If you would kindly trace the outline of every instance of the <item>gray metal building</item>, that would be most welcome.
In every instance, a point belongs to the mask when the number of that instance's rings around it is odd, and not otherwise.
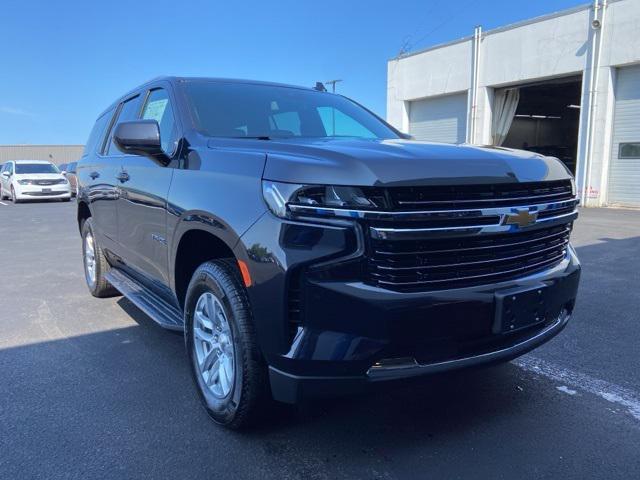
[[[79,160],[84,149],[84,145],[0,145],[0,164],[10,160],[48,160],[55,164],[60,164],[67,163]]]
[[[420,140],[453,143],[466,143],[520,148],[560,158],[575,175],[583,205],[640,207],[640,0],[593,0],[587,4],[487,31],[477,26],[473,35],[419,51],[406,53],[388,62],[387,121]]]

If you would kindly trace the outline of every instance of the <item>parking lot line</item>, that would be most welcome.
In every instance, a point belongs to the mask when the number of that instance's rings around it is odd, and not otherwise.
[[[513,361],[512,363],[524,370],[545,376],[545,377],[563,384],[559,390],[572,395],[576,392],[567,388],[569,386],[595,395],[625,408],[636,420],[640,420],[640,394],[624,387],[601,380],[582,373],[576,372],[570,370],[530,355],[526,355]]]
[[[6,206],[8,206],[8,204],[1,201],[0,200],[0,204]]]

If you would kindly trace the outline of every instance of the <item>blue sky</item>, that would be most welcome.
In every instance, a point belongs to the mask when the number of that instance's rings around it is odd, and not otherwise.
[[[469,35],[477,23],[487,29],[582,4],[585,0],[395,0],[342,0],[306,1],[251,0],[235,1],[165,0],[55,1],[3,0],[0,51],[0,144],[29,143],[84,143],[96,116],[119,95],[150,78],[160,75],[191,75],[259,79],[311,86],[317,81],[342,78],[338,91],[359,101],[381,115],[385,116],[386,64],[406,44],[413,50]]]

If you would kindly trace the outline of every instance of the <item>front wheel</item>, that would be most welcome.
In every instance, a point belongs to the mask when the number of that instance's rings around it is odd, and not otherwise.
[[[215,422],[232,429],[247,427],[257,419],[261,411],[270,401],[267,369],[261,357],[256,341],[251,312],[246,292],[234,263],[228,259],[203,263],[195,272],[188,288],[185,305],[186,345],[193,378],[206,411]]]
[[[13,184],[10,189],[11,195],[11,201],[15,204],[19,203],[19,201],[17,198]]]
[[[105,275],[108,271],[110,266],[95,236],[92,217],[83,221],[82,228],[83,260],[86,283],[92,295],[100,298],[118,295],[118,291],[105,279]]]

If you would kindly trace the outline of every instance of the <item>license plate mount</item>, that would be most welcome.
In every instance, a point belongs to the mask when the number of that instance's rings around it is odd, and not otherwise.
[[[508,290],[495,293],[495,318],[493,328],[493,333],[508,333],[515,332],[539,324],[546,322],[549,318],[552,310],[551,306],[550,289],[545,285],[541,284],[537,286]]]
[[[51,193],[52,189],[50,188],[42,188],[42,193]]]

